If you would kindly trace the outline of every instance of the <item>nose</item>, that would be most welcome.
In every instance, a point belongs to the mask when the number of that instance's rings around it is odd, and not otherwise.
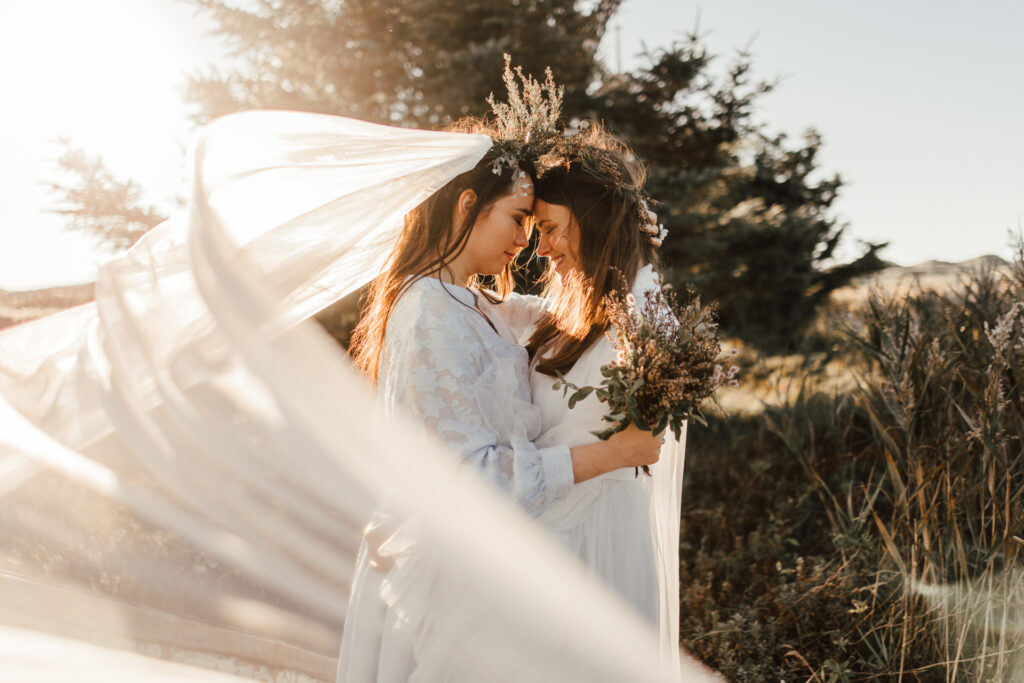
[[[521,224],[517,227],[514,245],[521,249],[529,245],[528,229],[526,226]]]
[[[551,248],[550,242],[546,234],[540,231],[538,238],[537,251],[537,256],[546,257],[550,254]]]

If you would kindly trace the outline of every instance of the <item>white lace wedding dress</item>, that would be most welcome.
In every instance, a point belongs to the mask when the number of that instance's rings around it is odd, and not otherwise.
[[[573,487],[573,468],[568,446],[549,439],[544,449],[531,443],[541,434],[540,412],[530,401],[527,354],[497,318],[491,321],[476,307],[479,296],[470,290],[423,276],[412,283],[397,302],[388,321],[378,380],[378,400],[384,418],[402,413],[413,417],[444,442],[463,467],[472,468],[535,517],[568,495]],[[362,542],[343,636],[337,681],[351,683],[404,683],[415,675],[425,680],[448,679],[433,671],[442,661],[446,667],[453,659],[450,654],[428,644],[402,611],[393,608],[385,597],[396,592],[396,582],[402,582],[402,559],[394,572],[382,573],[372,570],[366,541]],[[386,524],[387,513],[378,513],[379,523]],[[409,578],[427,583],[424,576]]]

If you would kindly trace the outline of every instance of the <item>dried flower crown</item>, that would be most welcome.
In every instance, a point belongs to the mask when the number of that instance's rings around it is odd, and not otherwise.
[[[564,87],[556,85],[550,68],[545,68],[545,79],[542,84],[531,76],[524,75],[521,66],[511,68],[511,56],[505,53],[503,79],[508,97],[508,103],[498,102],[491,93],[487,99],[495,118],[495,132],[492,136],[496,145],[503,153],[494,163],[495,173],[499,173],[502,164],[517,168],[522,159],[536,160],[549,152],[553,141],[560,137],[559,122],[564,92]]]
[[[631,166],[636,159],[626,145],[613,136],[604,135],[599,129],[596,139],[591,133],[591,124],[587,121],[581,121],[574,131],[563,136],[553,153],[554,163],[568,165],[577,164],[580,170],[592,177],[609,191],[624,201],[631,207],[640,230],[655,247],[660,247],[668,233],[667,229],[658,222],[657,216],[650,208],[650,203],[655,203],[646,192]]]
[[[503,78],[508,98],[508,103],[498,102],[491,93],[487,99],[495,118],[494,143],[502,153],[493,163],[494,174],[500,174],[502,164],[517,170],[524,159],[536,162],[546,158],[549,163],[567,163],[578,162],[583,170],[596,178],[616,194],[625,198],[634,206],[641,230],[655,247],[660,247],[668,232],[657,220],[657,216],[649,207],[650,197],[606,151],[588,143],[585,131],[589,124],[585,120],[573,131],[562,130],[559,124],[565,87],[556,85],[550,66],[545,69],[545,79],[543,83],[523,73],[521,65],[512,69],[510,55],[505,53]]]

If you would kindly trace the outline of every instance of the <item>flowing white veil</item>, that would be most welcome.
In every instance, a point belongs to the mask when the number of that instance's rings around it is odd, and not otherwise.
[[[452,458],[416,425],[399,419],[379,422],[372,393],[331,338],[306,318],[364,284],[380,271],[407,212],[456,175],[473,167],[492,144],[487,137],[386,127],[337,117],[293,112],[248,112],[221,119],[201,130],[194,147],[189,211],[159,226],[99,272],[96,302],[0,333],[0,643],[0,678],[23,680],[228,680],[236,676],[281,681],[332,680],[361,528],[381,502],[415,522],[417,553],[436,569],[435,586],[457,587],[461,599],[416,616],[442,625],[473,622],[444,680],[676,681],[675,646],[659,652],[659,636],[598,584],[511,504],[470,477],[459,477]],[[661,631],[676,638],[678,618],[677,556],[682,447],[673,443],[655,470],[663,592],[669,616]],[[685,656],[680,670],[687,681],[708,678]]]

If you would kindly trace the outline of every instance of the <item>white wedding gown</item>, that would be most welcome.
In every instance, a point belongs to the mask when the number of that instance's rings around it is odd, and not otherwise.
[[[538,519],[594,574],[646,619],[661,625],[663,646],[669,650],[678,638],[677,550],[670,540],[678,537],[678,516],[666,515],[653,496],[658,485],[663,499],[675,497],[672,509],[677,510],[685,454],[685,430],[677,443],[672,434],[652,472],[660,476],[655,479],[630,468],[616,470],[575,485],[569,494],[543,511]],[[601,420],[608,407],[592,394],[570,409],[564,391],[552,389],[555,378],[538,372],[534,361],[530,374],[532,401],[539,408],[543,424],[542,433],[536,444],[541,447],[557,444],[582,445],[599,440],[592,432],[604,430],[610,424]],[[585,351],[564,377],[577,386],[599,386],[603,378],[599,369],[614,360],[617,352],[605,335]],[[538,297],[516,296],[495,308],[504,315],[520,342],[527,341],[546,302]],[[643,302],[645,292],[660,288],[659,275],[650,264],[638,272],[631,291],[638,302]],[[658,535],[668,527],[676,530],[669,541]]]
[[[535,517],[572,492],[573,468],[568,446],[553,441],[542,449],[533,445],[541,430],[540,412],[530,401],[527,352],[506,331],[500,318],[490,321],[477,307],[478,295],[468,289],[423,276],[412,283],[397,302],[388,320],[377,385],[378,398],[383,418],[402,413],[413,417],[443,441],[462,467],[471,468]],[[341,683],[404,683],[410,680],[449,680],[453,678],[451,652],[410,623],[403,610],[394,606],[396,585],[408,580],[404,557],[393,572],[379,573],[370,567],[367,542],[361,544],[342,642],[337,680]],[[434,613],[442,599],[434,595],[425,607]],[[458,680],[468,680],[476,676],[460,667]],[[377,520],[387,525],[388,512],[380,511]]]
[[[658,624],[659,617],[659,595],[651,513],[652,488],[650,478],[641,472],[638,477],[635,468],[624,468],[597,477],[577,485],[566,498],[544,512],[539,521],[557,534],[567,547],[643,616]],[[564,443],[575,446],[598,441],[592,432],[605,429],[610,424],[601,420],[608,408],[592,394],[569,409],[567,399],[561,390],[552,390],[554,378],[540,373],[534,368],[531,372],[532,398],[542,415],[543,433],[537,444]],[[583,354],[564,377],[577,386],[599,386],[602,380],[600,368],[614,360],[616,352],[609,340],[603,336]],[[643,292],[658,286],[656,273],[650,265],[638,273],[632,292],[639,302],[643,300]]]

